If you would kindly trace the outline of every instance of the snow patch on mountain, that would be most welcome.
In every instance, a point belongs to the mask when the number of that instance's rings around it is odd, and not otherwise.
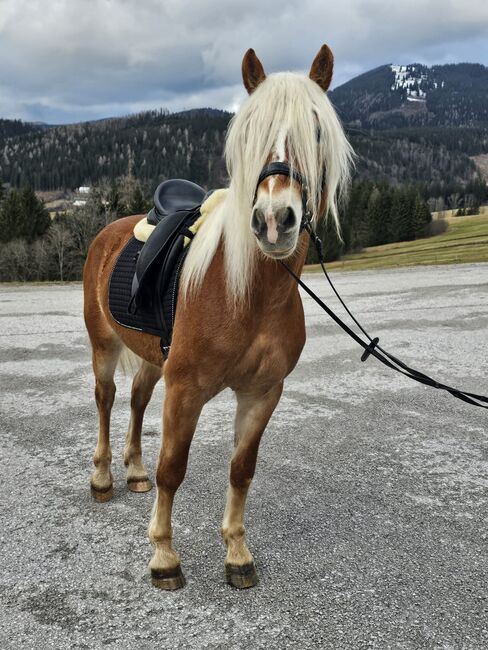
[[[413,65],[391,65],[390,67],[395,76],[393,84],[391,86],[391,91],[400,90],[406,90],[406,100],[425,102],[427,97],[427,92],[428,88],[438,88],[440,82],[440,87],[444,87],[444,81],[430,81],[426,68]]]

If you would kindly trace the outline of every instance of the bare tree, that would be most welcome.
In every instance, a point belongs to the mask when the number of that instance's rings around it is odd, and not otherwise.
[[[59,280],[64,281],[70,269],[72,259],[70,259],[70,250],[73,244],[73,237],[63,224],[58,222],[54,221],[48,233],[48,239],[51,258],[56,268],[57,275]]]
[[[32,278],[38,281],[49,279],[50,258],[49,245],[47,238],[42,238],[34,241],[30,248],[31,254]]]
[[[23,239],[16,239],[0,246],[0,279],[4,281],[25,281],[30,279],[30,259],[28,246]]]
[[[73,247],[79,257],[79,261],[81,265],[83,264],[88,252],[89,247],[94,238],[99,231],[113,219],[105,207],[105,202],[102,192],[94,189],[87,202],[83,207],[75,208],[66,221],[66,226],[71,234],[73,242]]]

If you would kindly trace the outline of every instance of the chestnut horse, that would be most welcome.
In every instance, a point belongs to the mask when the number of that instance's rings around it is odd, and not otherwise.
[[[308,76],[287,72],[267,75],[252,48],[245,54],[242,65],[243,80],[249,96],[230,123],[224,151],[231,183],[224,198],[207,217],[194,238],[183,267],[170,354],[164,361],[157,337],[117,325],[108,308],[109,275],[120,252],[131,237],[140,216],[127,217],[111,223],[92,241],[84,271],[84,316],[91,342],[99,430],[91,482],[92,495],[101,502],[112,496],[111,451],[109,437],[110,415],[115,393],[114,373],[122,350],[126,348],[142,360],[132,384],[131,413],[124,454],[129,489],[138,493],[152,488],[142,460],[141,431],[144,412],[157,382],[163,375],[166,389],[163,412],[163,435],[156,477],[157,492],[148,534],[154,550],[150,565],[153,584],[164,589],[175,589],[185,585],[178,554],[173,546],[171,519],[174,496],[185,475],[190,444],[203,405],[228,386],[236,393],[235,447],[230,466],[229,486],[221,531],[227,550],[225,563],[227,582],[238,588],[256,585],[257,575],[245,538],[244,513],[247,493],[254,473],[260,439],[280,398],[285,377],[295,368],[305,342],[304,312],[296,283],[278,261],[284,259],[296,275],[301,273],[308,246],[308,234],[303,228],[304,209],[315,220],[328,215],[338,227],[337,204],[341,193],[347,185],[352,151],[326,92],[332,79],[333,55],[325,44],[314,60]],[[292,173],[275,172],[261,180],[263,166],[281,161]]]

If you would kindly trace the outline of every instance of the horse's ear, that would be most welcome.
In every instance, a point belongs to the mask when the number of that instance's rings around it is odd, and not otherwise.
[[[323,91],[327,91],[330,85],[332,79],[334,58],[332,52],[328,46],[324,44],[316,56],[313,62],[308,76],[321,87]]]
[[[250,47],[244,56],[242,63],[242,72],[243,82],[249,94],[251,94],[261,82],[265,80],[266,76],[263,67],[254,50]]]

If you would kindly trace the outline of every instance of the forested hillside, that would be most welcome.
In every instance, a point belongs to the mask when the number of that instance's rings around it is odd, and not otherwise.
[[[18,120],[0,119],[0,139],[3,139],[19,135],[40,131],[47,127],[43,125],[25,122]]]
[[[449,144],[449,134],[434,136],[430,130],[425,129],[423,134],[419,129],[411,133],[406,129],[388,132],[361,132],[349,131],[349,138],[358,156],[357,171],[360,178],[375,180],[386,180],[397,184],[422,182],[429,184],[440,183],[444,185],[455,183],[467,182],[477,175],[476,166],[469,156],[459,148],[460,135],[455,139],[457,144]],[[480,153],[479,141],[474,153]]]
[[[152,111],[126,117],[63,126],[9,138],[0,139],[0,178],[16,188],[28,184],[39,190],[73,189],[81,185],[92,185],[104,178],[116,178],[125,174],[130,166],[135,176],[154,188],[164,178],[175,177],[190,178],[204,185],[218,185],[224,182],[226,173],[222,158],[223,143],[230,114],[219,110],[204,109],[169,115],[167,111]]]
[[[360,180],[384,181],[394,185],[417,184],[423,197],[432,199],[431,208],[457,207],[466,203],[464,196],[480,175],[472,157],[488,153],[488,97],[488,69],[475,63],[429,67],[414,64],[406,66],[383,66],[353,79],[329,94],[342,117],[349,137],[358,155],[355,179]],[[0,181],[18,189],[28,184],[36,190],[71,190],[82,185],[92,185],[119,178],[129,171],[141,182],[148,196],[159,182],[170,177],[188,178],[206,187],[220,186],[227,181],[222,154],[230,113],[213,109],[200,109],[171,114],[164,110],[145,112],[131,116],[49,128],[17,121],[0,120]]]
[[[54,128],[0,140],[0,173],[2,181],[19,188],[27,184],[38,190],[73,189],[81,185],[94,185],[105,179],[119,178],[130,168],[150,194],[161,180],[171,177],[185,177],[207,187],[216,187],[226,183],[226,172],[222,154],[229,113],[202,110],[170,115],[162,111],[146,113],[130,117]],[[356,175],[357,179],[385,181],[395,184],[420,183],[426,188],[427,196],[440,199],[445,205],[452,206],[450,195],[462,193],[463,188],[478,175],[476,166],[469,156],[488,151],[487,132],[483,129],[417,128],[374,132],[348,128],[348,135],[358,155]]]

